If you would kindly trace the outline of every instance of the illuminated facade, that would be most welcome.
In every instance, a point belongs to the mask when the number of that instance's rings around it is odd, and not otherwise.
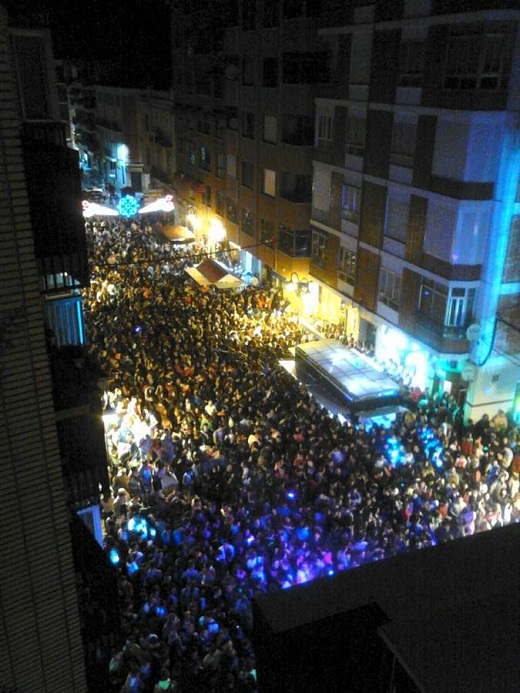
[[[520,136],[518,128],[519,51],[518,46],[520,12],[504,2],[469,2],[461,14],[456,3],[430,1],[390,3],[366,2],[344,5],[319,32],[333,54],[343,54],[346,79],[342,89],[317,97],[313,187],[311,273],[321,282],[323,313],[333,313],[341,300],[348,333],[375,344],[377,359],[398,371],[404,369],[412,384],[435,391],[443,388],[465,404],[465,416],[477,419],[484,413],[494,414],[499,408],[510,411],[520,380],[520,199],[518,189],[520,166]]]

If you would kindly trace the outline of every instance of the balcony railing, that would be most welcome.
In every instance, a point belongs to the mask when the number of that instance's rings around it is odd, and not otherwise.
[[[431,317],[418,312],[415,315],[414,336],[438,350],[443,352],[464,353],[469,350],[469,342],[466,336],[466,326],[451,326],[442,324]]]

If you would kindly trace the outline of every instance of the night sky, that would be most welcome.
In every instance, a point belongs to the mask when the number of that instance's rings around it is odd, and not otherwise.
[[[160,88],[168,88],[170,83],[170,29],[169,10],[166,0],[69,0],[65,3],[61,0],[46,0],[56,58],[97,59],[114,63],[122,86],[154,86]]]

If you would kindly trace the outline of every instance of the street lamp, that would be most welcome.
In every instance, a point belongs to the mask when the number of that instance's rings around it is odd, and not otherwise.
[[[216,219],[212,219],[210,224],[208,237],[210,253],[213,251],[216,256],[218,244],[225,240],[226,236],[226,229],[220,221]]]

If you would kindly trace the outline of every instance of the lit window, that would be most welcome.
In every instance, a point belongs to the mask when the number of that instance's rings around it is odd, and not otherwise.
[[[317,147],[332,147],[333,131],[333,120],[331,115],[325,114],[319,114],[317,120]]]
[[[326,262],[327,234],[313,229],[312,233],[311,252],[311,258],[314,263],[324,268]]]
[[[343,184],[341,194],[341,214],[343,218],[352,221],[359,221],[361,191],[355,186]]]
[[[246,234],[250,236],[255,236],[254,220],[254,216],[249,210],[242,208],[241,219],[241,230]]]
[[[276,194],[276,172],[270,169],[264,169],[263,188],[263,193],[274,198]]]
[[[385,268],[382,268],[380,273],[379,290],[379,301],[394,310],[398,310],[399,306],[401,290],[401,277],[395,273]]]
[[[475,293],[475,288],[454,287],[450,289],[446,318],[445,325],[453,327],[466,327],[469,323],[472,315]]]
[[[343,281],[351,285],[354,285],[355,281],[357,257],[355,253],[341,246],[340,251],[338,270],[338,277]]]

